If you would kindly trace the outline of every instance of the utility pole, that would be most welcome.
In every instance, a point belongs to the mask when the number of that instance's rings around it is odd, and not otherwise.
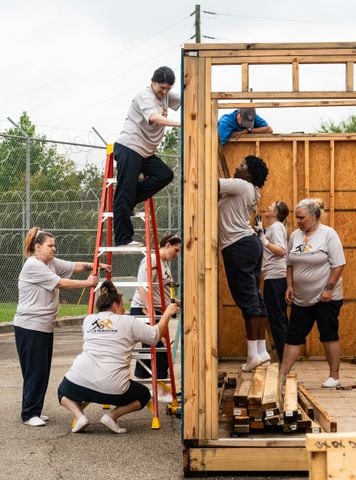
[[[201,22],[200,9],[200,5],[195,5],[195,37],[196,43],[201,43]]]

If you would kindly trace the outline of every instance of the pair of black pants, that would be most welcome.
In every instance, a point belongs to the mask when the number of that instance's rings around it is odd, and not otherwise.
[[[267,315],[266,308],[259,289],[262,258],[262,249],[261,242],[255,234],[244,238],[224,248],[222,252],[227,279],[231,294],[237,306],[241,309],[244,320],[248,320],[254,317],[264,317]]]
[[[117,183],[114,198],[113,212],[115,241],[116,245],[124,245],[132,242],[133,232],[133,228],[131,220],[132,211],[136,204],[146,200],[161,190],[173,180],[173,172],[160,158],[154,155],[147,158],[143,157],[134,151],[120,144],[114,143],[114,157],[117,163]],[[143,179],[139,180],[140,173],[144,175]]]
[[[15,326],[14,328],[16,345],[21,367],[23,379],[23,393],[21,417],[24,422],[35,416],[40,416],[43,406],[45,395],[47,389],[51,365],[53,346],[53,333],[48,333],[31,330]]]
[[[268,319],[278,355],[280,360],[282,360],[284,347],[286,336],[288,323],[287,310],[287,306],[285,298],[285,294],[287,286],[286,278],[266,279],[264,282],[264,299],[267,309],[268,315]]]
[[[156,352],[157,378],[160,379],[166,379],[168,376],[168,363],[167,352]],[[151,370],[151,360],[141,360],[136,362],[135,370],[134,375],[138,378],[151,378],[150,373],[142,366],[141,361]],[[138,307],[132,307],[130,311],[130,315],[143,315],[143,309]],[[156,348],[161,348],[165,346],[161,340],[156,344]],[[148,348],[151,346],[142,343],[142,348]],[[157,315],[161,315],[161,311],[156,311],[155,314]]]
[[[131,380],[128,390],[122,394],[109,394],[96,391],[76,384],[70,381],[65,376],[58,388],[58,398],[60,403],[63,396],[64,396],[78,403],[85,402],[114,405],[115,406],[125,406],[137,400],[141,405],[141,410],[147,404],[150,399],[150,393],[148,388],[138,382]]]
[[[318,302],[313,305],[304,307],[293,304],[292,303],[290,319],[287,330],[286,343],[292,345],[301,345],[306,343],[306,337],[311,331],[316,320],[318,329],[320,335],[319,338],[321,342],[334,342],[339,340],[339,336],[338,332],[339,326],[339,321],[338,319],[343,302],[343,300],[332,300],[328,302]]]

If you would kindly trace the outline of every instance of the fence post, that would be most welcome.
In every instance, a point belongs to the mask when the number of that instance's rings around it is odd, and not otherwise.
[[[9,117],[6,118],[25,136],[26,140],[26,159],[25,192],[26,217],[26,231],[30,230],[30,224],[31,210],[30,206],[31,186],[31,172],[30,167],[31,163],[30,154],[30,138],[28,134],[17,124]]]
[[[25,190],[25,194],[26,216],[26,233],[30,229],[31,221],[31,170],[30,145],[30,139],[28,135],[26,135],[26,167]]]

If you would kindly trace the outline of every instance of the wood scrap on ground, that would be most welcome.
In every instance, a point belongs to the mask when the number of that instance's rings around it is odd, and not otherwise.
[[[331,433],[337,432],[337,423],[335,419],[329,415],[327,411],[323,408],[319,402],[302,384],[298,385],[298,390],[305,396],[308,401],[312,404],[314,412],[314,420],[320,424],[324,431]]]
[[[220,421],[231,427],[231,436],[238,436],[253,433],[283,433],[288,434],[296,432],[318,433],[323,430],[336,431],[336,422],[328,416],[318,403],[303,386],[298,385],[298,380],[296,374],[287,375],[283,384],[279,379],[279,363],[275,362],[267,366],[258,366],[254,372],[240,372],[231,380],[234,375],[225,373],[224,384],[225,388],[223,404],[220,413]],[[234,391],[230,389],[236,378],[236,387]]]

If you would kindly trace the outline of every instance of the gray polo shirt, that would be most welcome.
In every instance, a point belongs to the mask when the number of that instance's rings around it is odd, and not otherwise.
[[[219,210],[219,231],[221,247],[222,249],[247,236],[255,235],[255,232],[250,223],[250,219],[256,208],[260,198],[259,189],[249,182],[245,180],[236,178],[230,179],[219,179],[220,190],[218,206]]]
[[[76,384],[102,393],[113,394],[124,394],[129,387],[130,375],[130,364],[132,352],[137,342],[153,345],[157,343],[159,335],[158,327],[145,324],[145,320],[126,315],[119,315],[107,311],[89,315],[85,318],[83,324],[83,351],[77,356],[72,365],[65,375],[68,380]]]
[[[57,317],[59,302],[59,290],[56,286],[62,278],[70,278],[74,271],[75,263],[55,258],[47,264],[38,259],[34,256],[30,256],[26,261],[20,273],[18,283],[19,295],[19,299],[16,313],[14,318],[13,325],[28,329],[50,333],[54,331],[54,323]]]
[[[286,278],[286,254],[282,257],[280,257],[271,252],[267,247],[264,247],[263,252],[262,273],[264,280],[271,279]],[[273,244],[282,247],[287,253],[287,234],[285,226],[280,221],[276,221],[266,229],[266,238]]]
[[[293,270],[294,294],[293,303],[299,306],[310,306],[315,304],[320,301],[320,296],[328,281],[331,269],[346,264],[342,245],[338,235],[334,229],[325,225],[321,224],[309,239],[305,239],[305,233],[299,229],[293,232],[289,240],[288,247],[287,266],[292,266]],[[332,291],[332,300],[341,300],[343,296],[342,278],[341,277]]]
[[[153,288],[153,300],[155,308],[161,309],[161,301],[156,264],[156,255],[152,253],[151,257],[152,267],[152,282],[154,283]],[[170,304],[170,300],[169,283],[173,280],[171,272],[169,262],[161,260],[162,277],[164,288],[165,297],[165,301],[166,307]],[[145,256],[141,262],[139,268],[137,276],[137,282],[147,282],[147,260]],[[140,294],[139,288],[137,288],[131,303],[131,307],[140,308],[145,307]],[[147,290],[149,288],[143,287]]]
[[[165,132],[165,127],[157,124],[150,124],[149,119],[151,115],[156,113],[163,114],[167,112],[168,108],[172,108],[174,110],[178,110],[180,103],[180,98],[178,94],[170,92],[161,99],[158,99],[150,86],[148,86],[133,99],[123,126],[123,128],[116,142],[121,144],[133,150],[140,155],[145,158],[152,156],[155,152],[163,137]]]

